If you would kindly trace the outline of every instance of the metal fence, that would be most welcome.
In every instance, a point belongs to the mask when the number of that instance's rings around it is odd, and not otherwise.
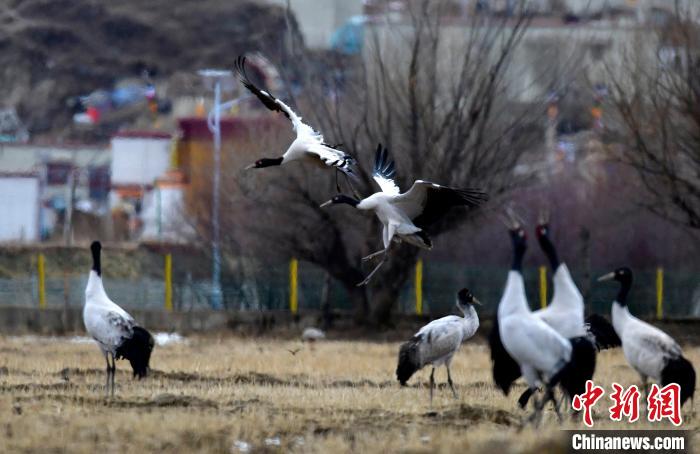
[[[484,314],[494,314],[501,295],[508,269],[497,267],[472,268],[459,263],[425,261],[421,271],[406,283],[399,295],[396,308],[400,312],[414,314],[417,310],[434,316],[451,312],[454,307],[456,290],[467,286],[485,305],[480,311]],[[290,310],[291,296],[295,292],[298,311],[321,309],[325,271],[308,263],[300,262],[295,271],[286,263],[260,268],[243,277],[225,274],[222,283],[225,308],[229,310]],[[646,317],[660,316],[675,317],[700,317],[700,274],[689,271],[666,270],[661,277],[657,269],[649,270],[635,270],[635,280],[629,302],[634,314]],[[128,308],[166,309],[167,279],[148,277],[137,279],[121,279],[105,276],[104,283],[107,292],[113,300]],[[48,307],[79,306],[83,304],[87,275],[44,276],[44,305]],[[17,278],[0,278],[0,305],[41,306],[41,281],[38,268],[34,275]],[[210,307],[211,282],[186,278],[171,282],[171,308],[185,311]],[[588,311],[607,313],[619,287],[615,284],[595,282],[596,271],[589,279],[574,271],[574,278],[586,297]],[[542,280],[539,269],[525,270],[524,275],[528,299],[533,310],[539,308],[543,292],[551,299],[551,273],[547,272],[546,285]],[[331,308],[338,310],[352,310],[346,290],[336,281],[330,280],[328,291]]]

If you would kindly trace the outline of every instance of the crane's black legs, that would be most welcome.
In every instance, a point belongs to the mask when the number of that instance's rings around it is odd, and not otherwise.
[[[377,265],[366,277],[363,281],[357,284],[358,287],[366,285],[370,281],[372,277],[381,267],[388,259],[389,246],[382,251],[378,251],[377,253],[374,253],[369,256],[365,257],[363,260],[367,259],[375,257],[383,253],[383,256],[381,260]]]
[[[641,385],[643,389],[644,393],[644,401],[647,412],[647,416],[649,411],[648,406],[648,377],[644,375],[640,375],[641,379]]]
[[[435,385],[434,375],[435,371],[435,367],[432,367],[432,368],[430,376],[429,390],[430,396],[430,405],[432,409],[433,397],[433,392]]]
[[[111,396],[114,397],[115,389],[115,379],[116,365],[115,358],[114,354],[111,354],[112,359],[111,374]]]
[[[105,353],[105,357],[107,365],[106,370],[105,394],[106,397],[109,397],[110,380],[111,370],[111,366],[109,360],[109,353]]]
[[[348,174],[344,173],[343,172],[344,178],[345,176],[346,181],[351,189],[355,198],[359,200],[362,200],[362,198],[359,194],[352,181]],[[335,169],[335,179],[336,189],[338,193],[341,193],[341,189],[340,187],[338,175],[340,171],[339,171],[337,167]]]
[[[114,392],[115,384],[114,386],[116,366],[114,354],[108,352],[105,353],[105,357],[107,365],[106,371],[105,394],[106,397],[114,396]],[[109,359],[111,354],[112,360],[111,365]]]
[[[362,200],[362,198],[359,194],[357,190],[352,182],[351,178],[346,174],[344,174],[347,182],[349,185],[353,193],[355,198],[359,200]]]
[[[544,401],[544,405],[545,404],[549,401],[551,401],[559,422],[561,423],[563,420],[560,411],[559,406],[554,395],[554,393],[553,388],[548,386],[547,389]]]
[[[386,249],[383,249],[376,252],[362,258],[362,262],[365,262],[370,260],[386,252]]]
[[[454,387],[454,385],[451,376],[449,363],[447,366],[446,364],[447,372],[448,383],[452,391],[453,395],[455,399],[458,399],[458,396]]]

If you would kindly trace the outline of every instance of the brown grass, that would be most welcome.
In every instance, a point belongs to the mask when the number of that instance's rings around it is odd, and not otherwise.
[[[191,338],[188,343],[157,348],[154,353],[151,376],[143,382],[132,380],[128,363],[118,363],[116,398],[103,398],[104,362],[95,345],[71,343],[65,339],[0,338],[0,452],[193,452],[237,452],[242,441],[249,445],[251,452],[481,452],[564,452],[568,444],[550,410],[540,429],[517,430],[523,413],[514,404],[523,386],[516,388],[513,396],[505,397],[492,385],[487,346],[473,342],[465,344],[454,360],[453,373],[461,397],[456,402],[445,387],[437,391],[433,414],[429,407],[426,385],[429,370],[422,371],[409,382],[414,386],[400,388],[394,377],[397,343],[333,342],[319,343],[312,349],[295,341],[227,338]],[[639,380],[618,351],[601,353],[595,381],[608,387],[613,380],[628,385]],[[629,427],[604,421],[607,406],[600,402],[597,413],[597,428]],[[685,349],[693,364],[700,365],[700,348]],[[684,424],[697,432],[698,424],[696,418]],[[445,380],[444,369],[436,374],[440,382]],[[566,422],[565,427],[580,427],[578,422]],[[651,427],[648,423],[636,423],[633,428]],[[295,356],[287,351],[302,348]],[[656,423],[655,428],[669,428]]]

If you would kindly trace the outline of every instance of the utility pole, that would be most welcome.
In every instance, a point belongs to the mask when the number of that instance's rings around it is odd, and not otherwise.
[[[208,121],[209,128],[213,135],[213,166],[212,225],[212,282],[211,305],[213,309],[220,309],[222,305],[221,274],[220,229],[219,213],[220,209],[221,135],[220,121],[221,111],[221,96],[222,84],[231,85],[233,80],[232,72],[227,70],[206,69],[198,71],[199,75],[203,77],[206,84],[214,87],[214,104],[209,116],[213,117],[213,121]]]

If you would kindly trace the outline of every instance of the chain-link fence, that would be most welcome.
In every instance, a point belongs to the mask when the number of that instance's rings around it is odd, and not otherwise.
[[[456,290],[467,286],[485,305],[479,311],[486,315],[493,314],[500,299],[508,270],[500,267],[473,268],[457,263],[426,261],[423,266],[422,291],[422,313],[436,316],[454,311]],[[629,300],[632,312],[643,317],[651,317],[657,314],[659,298],[661,298],[663,317],[700,317],[700,275],[690,271],[665,270],[661,281],[663,289],[659,288],[658,269],[648,270],[635,270],[635,280]],[[289,310],[291,276],[288,262],[256,268],[243,276],[223,274],[222,289],[226,310]],[[300,311],[320,309],[323,303],[323,295],[327,293],[331,307],[336,310],[352,310],[346,291],[340,283],[327,277],[324,271],[308,263],[299,262],[297,280],[298,307]],[[111,278],[105,275],[104,284],[110,297],[124,307],[156,309],[165,307],[166,283],[164,278],[146,277],[135,279]],[[83,304],[87,273],[58,276],[48,274],[44,280],[45,301],[47,307],[78,306]],[[208,309],[212,287],[210,281],[193,279],[187,274],[172,281],[172,304],[175,310]],[[0,305],[19,305],[39,307],[40,279],[35,273],[27,277],[11,278],[0,278]],[[587,276],[574,272],[574,278],[586,298],[588,311],[607,314],[618,289],[615,283],[598,283],[595,279],[602,271]],[[547,271],[547,284],[543,289],[539,269],[525,270],[524,275],[528,299],[533,310],[539,308],[543,291],[552,298],[551,272]],[[397,312],[414,313],[416,309],[416,281],[412,278],[403,287],[396,306]]]

